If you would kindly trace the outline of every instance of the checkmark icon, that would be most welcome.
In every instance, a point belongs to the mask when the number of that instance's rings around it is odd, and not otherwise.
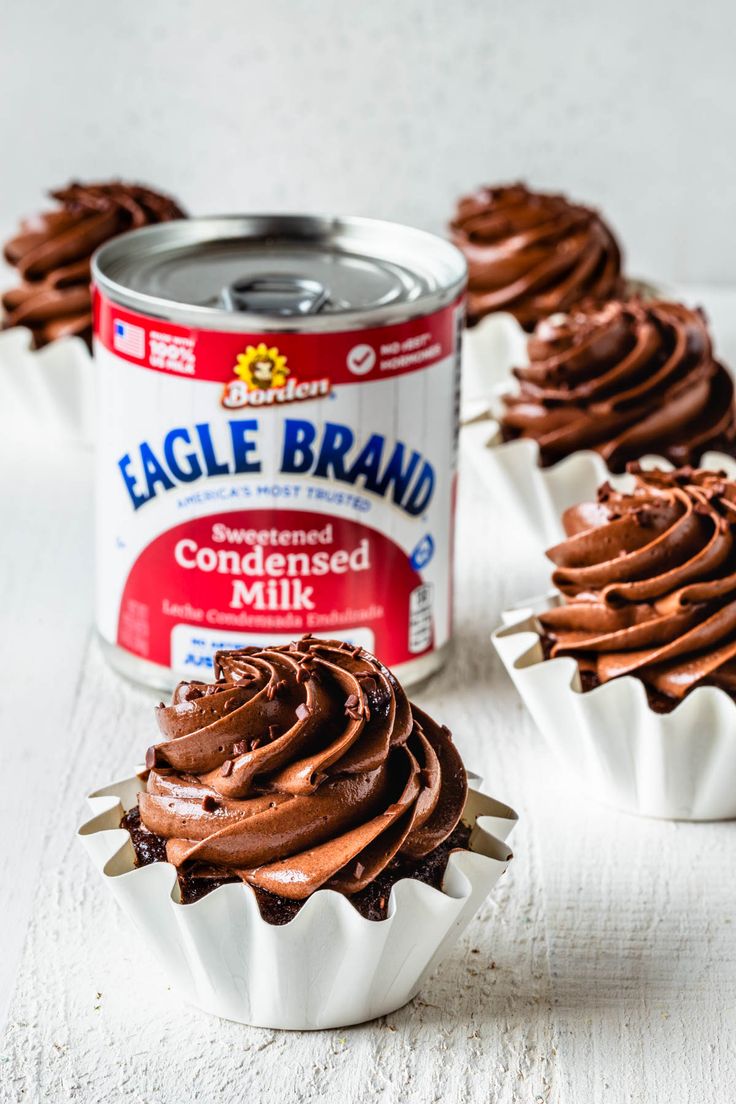
[[[358,344],[348,352],[346,360],[349,371],[355,375],[364,375],[371,371],[376,362],[376,354],[374,349],[370,346],[366,344]]]

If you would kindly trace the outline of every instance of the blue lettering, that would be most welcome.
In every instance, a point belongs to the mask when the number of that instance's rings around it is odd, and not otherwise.
[[[210,477],[227,474],[231,471],[228,462],[219,462],[216,455],[212,439],[211,428],[206,422],[194,425],[199,437],[207,473]]]
[[[385,493],[378,490],[379,478],[379,471],[386,439],[377,434],[372,434],[362,449],[350,470],[348,478],[349,482],[354,483],[361,474],[365,480],[364,485],[366,489],[378,493]]]
[[[375,432],[357,450],[354,431],[348,426],[330,422],[324,424],[319,442],[317,426],[305,419],[285,419],[281,471],[293,475],[306,475],[351,484],[361,481],[367,492],[388,497],[414,517],[425,510],[434,492],[436,479],[432,464],[400,441],[395,442],[389,457],[385,462],[386,438]],[[227,460],[217,456],[211,425],[198,422],[193,429],[181,426],[170,429],[162,441],[160,459],[147,441],[140,443],[135,461],[127,452],[118,460],[118,468],[135,511],[161,492],[174,489],[177,484],[192,483],[206,476],[259,473],[263,465],[257,456],[259,420],[252,418],[228,421],[229,451]],[[353,449],[357,453],[351,464],[349,455]],[[135,468],[143,474],[137,477]]]
[[[348,427],[333,423],[327,422],[324,428],[324,434],[318,461],[313,472],[315,476],[329,478],[331,474],[333,478],[339,481],[355,482],[346,472],[345,463],[345,456],[354,443],[354,434]]]
[[[130,473],[129,469],[131,462],[130,454],[126,454],[117,462],[126,487],[132,501],[134,510],[138,509],[147,502],[150,496],[140,494],[137,490],[137,482],[134,476]]]
[[[247,419],[243,420],[234,420],[229,422],[233,450],[234,464],[234,472],[239,473],[261,472],[261,462],[254,458],[249,460],[249,454],[255,451],[258,442],[247,439],[247,434],[256,433],[258,428],[258,421],[254,419]]]
[[[174,483],[154,454],[148,442],[143,442],[140,446],[140,454],[142,465],[146,478],[149,499],[156,495],[156,485],[160,483],[163,489],[173,489]]]
[[[434,469],[426,459],[408,500],[402,504],[405,511],[413,516],[419,515],[426,507],[434,491],[435,481]]]
[[[374,489],[378,493],[385,496],[389,487],[393,482],[393,490],[392,495],[394,503],[401,505],[421,458],[420,454],[413,450],[410,456],[405,471],[403,465],[405,450],[403,443],[397,442],[382,477]]]
[[[187,445],[191,444],[190,432],[186,428],[180,427],[170,430],[164,441],[164,456],[169,469],[175,478],[182,482],[189,482],[197,480],[202,474],[202,467],[195,452],[188,452],[182,459],[188,465],[185,469],[177,459],[174,446],[177,441],[182,441]]]
[[[284,442],[281,467],[281,471],[296,474],[303,474],[309,471],[313,462],[312,445],[316,435],[316,429],[310,422],[296,419],[286,419],[284,427]]]

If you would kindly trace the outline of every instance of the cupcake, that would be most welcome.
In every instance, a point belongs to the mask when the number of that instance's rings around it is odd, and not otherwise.
[[[94,397],[90,358],[92,335],[92,310],[90,290],[90,258],[98,245],[129,229],[184,216],[176,201],[140,185],[111,182],[99,184],[73,184],[51,194],[58,204],[56,209],[23,221],[19,232],[5,245],[4,258],[16,268],[22,282],[2,295],[2,322],[0,336],[0,374],[7,431],[24,440],[37,435],[54,442],[90,445],[93,437]]]
[[[577,661],[584,687],[588,689],[629,674],[643,681],[652,709],[667,713],[698,686],[718,686],[732,697],[736,694],[736,482],[729,482],[724,473],[684,468],[668,472],[635,470],[635,486],[629,491],[616,491],[607,484],[599,489],[598,502],[571,508],[563,519],[568,539],[547,553],[556,567],[551,580],[566,602],[540,617],[549,656],[571,655]]]
[[[622,472],[628,462],[648,453],[660,454],[674,464],[696,464],[709,448],[732,452],[736,435],[736,413],[733,383],[728,371],[715,359],[704,313],[676,302],[629,300],[612,300],[602,305],[586,304],[565,315],[555,315],[539,323],[528,343],[529,367],[515,369],[519,390],[504,396],[500,427],[505,440],[527,438],[538,443],[540,464],[548,466],[584,448],[599,452],[611,472]]]
[[[167,965],[173,985],[195,1004],[219,1015],[262,1026],[306,1028],[344,1025],[387,1013],[409,1000],[470,919],[511,858],[506,846],[489,831],[507,835],[516,819],[510,809],[472,790],[449,731],[409,702],[393,675],[374,657],[352,645],[306,637],[288,646],[217,653],[214,683],[185,682],[156,713],[162,739],[147,750],[145,774],[101,790],[92,798],[107,801],[105,812],[81,831],[113,890]]]
[[[55,210],[39,214],[22,222],[19,233],[6,243],[4,253],[6,261],[16,268],[21,279],[20,284],[1,295],[4,313],[3,328],[22,326],[30,330],[37,348],[64,336],[79,336],[91,347],[92,315],[90,288],[90,259],[97,247],[124,231],[184,217],[184,213],[172,198],[139,185],[113,181],[102,183],[83,184],[75,182],[49,194],[59,204]]]
[[[558,594],[512,617],[512,626],[495,634],[496,645],[544,735],[568,764],[608,802],[651,815],[702,819],[736,817],[736,467],[730,473],[684,467],[670,471],[631,469],[631,486],[617,490],[605,482],[595,501],[570,508],[563,517],[566,539],[547,552],[556,567],[551,578]]]
[[[675,465],[698,465],[709,452],[733,454],[736,441],[736,410],[733,383],[729,373],[715,357],[704,313],[679,303],[635,298],[598,304],[590,302],[540,322],[528,341],[529,365],[514,371],[518,386],[499,397],[496,423],[476,435],[476,457],[488,474],[489,482],[548,540],[558,539],[558,516],[569,505],[592,494],[609,472],[621,473],[629,462],[653,455]]]
[[[623,289],[621,252],[614,234],[597,212],[558,195],[531,191],[522,182],[511,186],[483,187],[460,200],[450,230],[452,240],[465,255],[468,266],[468,321],[471,326],[492,312],[503,311],[512,314],[526,331],[550,314],[569,310],[587,298],[604,299],[617,296]]]

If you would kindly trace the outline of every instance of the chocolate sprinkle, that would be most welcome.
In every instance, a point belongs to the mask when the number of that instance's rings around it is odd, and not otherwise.
[[[267,700],[271,701],[278,697],[282,689],[286,686],[286,682],[283,680],[278,680],[274,682],[270,682],[267,688],[266,693]]]

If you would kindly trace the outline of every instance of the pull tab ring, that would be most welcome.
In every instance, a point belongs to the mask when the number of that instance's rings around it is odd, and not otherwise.
[[[266,274],[255,277],[249,277],[234,281],[221,291],[221,302],[226,310],[287,316],[296,315],[312,315],[318,313],[329,300],[329,291],[317,280],[284,274]]]

